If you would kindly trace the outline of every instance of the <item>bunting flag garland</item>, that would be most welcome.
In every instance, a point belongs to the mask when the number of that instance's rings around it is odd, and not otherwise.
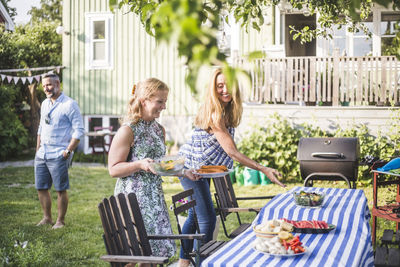
[[[0,74],[0,82],[5,82],[17,84],[20,80],[23,85],[27,82],[29,83],[27,84],[31,84],[35,81],[39,83],[41,81],[41,77],[46,74],[53,74],[55,69],[56,73],[60,73],[61,68],[65,68],[62,66],[57,66],[55,67],[44,67],[38,68],[22,69],[18,69],[0,70],[0,73],[18,72],[27,71],[28,71],[49,70],[51,70],[50,71],[40,74],[32,76],[28,76],[22,77],[3,74]]]

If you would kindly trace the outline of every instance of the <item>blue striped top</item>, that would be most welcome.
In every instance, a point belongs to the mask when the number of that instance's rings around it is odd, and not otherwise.
[[[231,169],[233,165],[233,161],[223,149],[217,140],[214,134],[211,134],[204,130],[203,129],[195,128],[192,133],[191,137],[187,143],[180,147],[179,154],[185,156],[185,168],[192,168],[197,169],[203,165],[225,165],[229,169]],[[229,126],[228,130],[229,134],[234,138],[235,128]]]

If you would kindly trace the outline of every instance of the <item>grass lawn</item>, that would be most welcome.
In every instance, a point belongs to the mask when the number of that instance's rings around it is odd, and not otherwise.
[[[103,198],[112,195],[114,190],[115,180],[109,176],[105,167],[79,167],[75,166],[70,169],[69,205],[66,220],[66,227],[53,231],[50,226],[35,227],[36,223],[40,221],[42,213],[34,185],[33,167],[8,168],[0,169],[0,260],[3,266],[110,266],[98,258],[106,252],[101,235],[103,231],[96,206]],[[273,195],[287,191],[275,185],[259,186],[237,186],[235,183],[234,188],[237,196]],[[171,196],[183,190],[176,178],[166,177],[163,185],[167,205],[171,205]],[[378,237],[382,234],[383,229],[387,228],[396,229],[394,224],[378,219]],[[243,201],[238,204],[243,207],[260,207],[265,204],[265,200],[257,201]],[[315,186],[326,187],[345,187],[344,183],[326,183],[315,183]],[[395,191],[385,190],[380,197],[389,201],[393,200]],[[52,212],[54,221],[57,215],[56,204],[56,191],[51,191],[53,200]],[[363,189],[369,201],[369,207],[372,207],[372,186]],[[254,217],[254,212],[242,216],[243,221],[251,221]],[[226,240],[221,225],[218,239]],[[300,183],[287,183],[289,189],[293,187],[303,185]],[[170,210],[173,228],[176,233],[176,222]],[[177,260],[177,255],[170,260]],[[24,241],[28,242],[25,247]]]

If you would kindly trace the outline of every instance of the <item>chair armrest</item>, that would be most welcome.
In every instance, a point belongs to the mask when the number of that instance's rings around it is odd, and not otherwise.
[[[172,239],[176,240],[185,239],[198,239],[200,240],[204,238],[205,236],[205,234],[181,234],[179,235],[147,235],[148,239],[160,240],[167,239]]]
[[[271,199],[276,196],[257,196],[255,197],[236,197],[236,200],[249,200],[264,199]]]
[[[247,208],[243,207],[245,208],[221,208],[217,209],[218,211],[227,212],[254,212],[259,213],[262,208],[261,207],[259,208]]]
[[[140,263],[147,263],[160,264],[164,264],[168,262],[168,257],[148,256],[138,256],[118,255],[104,255],[100,257],[100,259],[109,262],[119,262]]]

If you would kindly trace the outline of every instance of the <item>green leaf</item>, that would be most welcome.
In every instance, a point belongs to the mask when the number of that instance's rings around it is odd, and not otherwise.
[[[263,58],[265,57],[265,52],[259,50],[257,51],[253,51],[248,54],[247,58],[250,62],[251,61]]]

